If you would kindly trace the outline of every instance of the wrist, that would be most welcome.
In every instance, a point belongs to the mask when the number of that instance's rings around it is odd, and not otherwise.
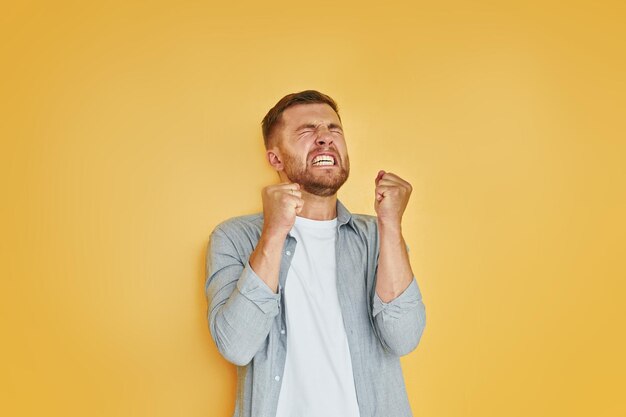
[[[389,220],[378,218],[377,221],[379,232],[382,233],[397,234],[401,235],[402,231],[401,225],[401,221],[399,219]]]
[[[280,243],[282,245],[286,237],[290,230],[282,230],[278,228],[272,227],[263,227],[260,238],[259,243],[263,242],[265,244],[276,244]]]
[[[250,267],[259,278],[264,281],[273,292],[277,294],[278,284],[278,277],[282,250],[285,240],[279,236],[270,235],[262,233],[262,234],[254,250],[251,254],[249,260]]]

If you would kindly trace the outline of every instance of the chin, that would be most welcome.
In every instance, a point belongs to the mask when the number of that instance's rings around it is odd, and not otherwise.
[[[346,176],[338,178],[331,183],[313,182],[305,182],[303,185],[304,190],[312,194],[322,197],[327,197],[335,195],[348,178],[346,173]]]

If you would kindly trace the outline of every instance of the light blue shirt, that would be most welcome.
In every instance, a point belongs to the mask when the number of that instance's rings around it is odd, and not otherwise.
[[[255,214],[233,218],[219,224],[211,234],[206,258],[207,276],[205,289],[208,303],[208,317],[210,331],[220,353],[237,367],[237,393],[234,417],[275,417],[286,356],[286,322],[283,292],[292,257],[297,249],[296,239],[290,235],[286,237],[279,276],[279,290],[277,294],[272,292],[250,267],[248,260],[260,237],[263,225],[263,214]],[[420,341],[425,325],[425,307],[415,278],[403,293],[389,303],[384,303],[375,292],[379,239],[376,216],[352,214],[338,200],[337,205],[337,224],[336,255],[338,296],[348,340],[360,417],[403,417],[412,416],[405,388],[399,357],[413,351]]]

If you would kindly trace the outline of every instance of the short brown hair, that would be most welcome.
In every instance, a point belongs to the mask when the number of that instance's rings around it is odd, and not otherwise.
[[[306,90],[296,93],[292,93],[285,96],[271,109],[269,111],[262,121],[262,127],[263,137],[266,149],[269,149],[270,140],[275,126],[280,123],[282,114],[286,109],[294,105],[301,104],[305,104],[324,103],[329,105],[335,112],[341,121],[336,102],[329,96],[314,90]]]

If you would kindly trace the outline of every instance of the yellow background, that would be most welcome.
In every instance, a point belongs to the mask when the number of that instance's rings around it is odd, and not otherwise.
[[[373,181],[378,169],[396,172],[415,186],[404,222],[404,231],[427,310],[427,326],[418,349],[402,359],[410,401],[416,417],[625,416],[625,310],[626,196],[625,6],[623,2],[479,2],[200,2],[4,2],[0,16],[0,85],[1,277],[0,414],[7,416],[230,416],[234,403],[235,371],[216,351],[207,328],[204,292],[204,256],[210,230],[223,219],[260,210],[260,189],[278,179],[264,160],[259,121],[284,94],[311,88],[330,94],[340,104],[353,170],[339,196],[352,211],[373,214]]]

